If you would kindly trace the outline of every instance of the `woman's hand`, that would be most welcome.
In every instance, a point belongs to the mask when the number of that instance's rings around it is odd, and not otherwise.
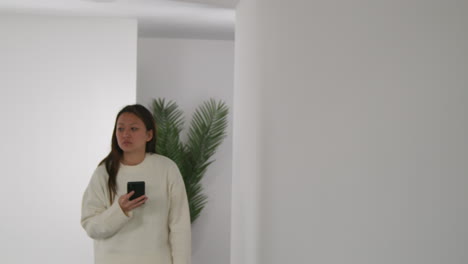
[[[129,193],[121,196],[118,201],[121,208],[124,213],[128,216],[128,214],[129,212],[145,203],[148,199],[148,197],[144,195],[141,196],[130,201],[130,197],[134,194],[134,190]]]

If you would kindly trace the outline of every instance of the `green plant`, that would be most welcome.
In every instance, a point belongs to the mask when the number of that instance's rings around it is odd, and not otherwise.
[[[188,133],[187,142],[183,143],[180,135],[184,127],[184,122],[183,113],[174,101],[170,101],[166,103],[165,99],[159,98],[152,101],[152,110],[157,126],[157,136],[156,153],[163,155],[173,160],[178,166],[183,177],[187,193],[190,211],[191,223],[196,220],[207,203],[207,197],[203,192],[203,188],[201,182],[209,165],[215,161],[210,158],[215,154],[217,148],[222,142],[226,135],[228,108],[224,102],[211,99],[205,102],[197,108],[193,116]]]

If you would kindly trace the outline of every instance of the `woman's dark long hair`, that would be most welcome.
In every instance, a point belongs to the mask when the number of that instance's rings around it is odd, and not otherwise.
[[[155,153],[156,141],[156,127],[155,122],[153,116],[150,111],[143,106],[139,104],[134,105],[129,105],[123,108],[117,115],[112,136],[111,150],[109,154],[98,164],[100,165],[105,164],[106,170],[109,176],[108,182],[109,196],[110,203],[112,204],[117,193],[117,185],[116,180],[118,172],[120,167],[120,163],[123,156],[123,150],[119,146],[117,140],[116,134],[117,122],[121,114],[126,113],[130,113],[135,115],[142,120],[145,126],[147,131],[153,130],[153,136],[151,140],[146,143],[145,153]]]

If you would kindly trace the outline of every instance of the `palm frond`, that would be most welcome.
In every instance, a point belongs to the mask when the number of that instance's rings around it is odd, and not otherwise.
[[[194,170],[201,167],[212,157],[215,152],[217,147],[221,144],[226,135],[228,109],[224,102],[217,102],[212,98],[195,111],[191,124],[188,136],[188,140],[187,147],[190,153],[190,158],[195,166]]]
[[[153,102],[153,114],[158,127],[157,132],[158,139],[156,149],[157,153],[167,156],[176,162],[181,172],[185,184],[189,205],[191,223],[196,220],[205,206],[208,200],[207,196],[203,194],[203,187],[201,183],[209,165],[214,161],[209,159],[215,154],[217,148],[222,142],[226,135],[228,108],[223,101],[217,102],[213,99],[211,99],[198,108],[194,114],[188,134],[188,141],[185,145],[180,142],[180,133],[183,127],[183,116],[176,103],[170,100],[166,105],[165,99],[155,99]]]
[[[207,203],[207,197],[200,194],[203,190],[201,182],[208,166],[214,161],[209,159],[214,155],[217,148],[222,142],[226,135],[228,107],[222,102],[217,103],[214,99],[210,99],[197,109],[193,116],[188,136],[188,141],[185,147],[185,157],[183,162],[184,172],[186,175],[186,181],[192,186],[188,194],[192,202],[191,209],[191,214],[194,220],[198,217],[201,211]]]
[[[207,196],[201,193],[202,190],[199,191],[201,192],[195,195],[189,197],[189,204],[191,220],[192,222],[199,217],[199,216],[201,212],[205,206],[207,202]]]
[[[177,104],[171,100],[166,104],[165,99],[155,99],[152,104],[153,116],[157,126],[157,136],[156,153],[163,155],[171,159],[180,167],[182,163],[184,149],[182,144],[180,141],[180,132],[182,131],[184,122],[183,117],[183,113],[178,108]]]

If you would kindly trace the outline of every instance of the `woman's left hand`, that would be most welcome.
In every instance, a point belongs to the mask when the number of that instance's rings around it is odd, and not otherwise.
[[[118,201],[121,208],[124,213],[128,216],[129,212],[145,203],[148,199],[148,197],[144,195],[141,196],[132,200],[129,200],[130,198],[134,193],[134,190],[129,193],[121,196]]]

